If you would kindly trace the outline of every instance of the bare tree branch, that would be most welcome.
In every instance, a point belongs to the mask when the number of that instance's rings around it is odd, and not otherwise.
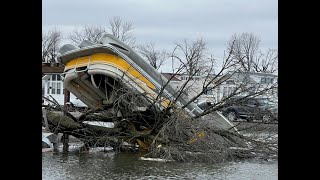
[[[42,62],[56,62],[57,54],[59,47],[60,49],[60,45],[62,38],[62,33],[59,31],[55,29],[51,30],[47,31],[49,32],[43,32],[42,35]]]
[[[134,28],[132,23],[130,22],[123,22],[121,18],[119,16],[115,16],[109,20],[109,25],[108,27],[111,32],[112,36],[113,35],[121,41],[127,44],[131,47],[134,48],[136,43],[133,33]]]
[[[98,43],[98,42],[100,38],[106,31],[102,26],[94,25],[86,25],[80,29],[78,29],[74,30],[72,34],[69,35],[69,40],[71,40],[72,44],[77,45],[78,45],[85,40],[88,40],[94,43]]]
[[[270,49],[265,52],[267,53],[262,53],[260,49],[260,44],[261,40],[257,36],[252,33],[243,33],[239,35],[238,34],[234,34],[228,43],[228,50],[232,50],[232,59],[236,62],[237,66],[240,70],[251,72],[257,72],[272,73],[277,71],[277,62],[278,58],[276,49]]]
[[[142,55],[144,57],[148,60],[151,66],[158,70],[163,64],[165,60],[169,55],[168,54],[165,50],[159,51],[161,50],[156,50],[155,47],[154,43],[150,42],[143,45],[139,45],[138,47],[139,51]]]
[[[195,41],[191,42],[190,42],[186,39],[179,43],[176,43],[176,45],[172,54],[172,57],[176,59],[181,63],[185,65],[186,67],[185,73],[189,74],[191,76],[195,71],[202,72],[201,70],[205,67],[204,66],[206,58],[206,44],[202,38],[200,38]]]

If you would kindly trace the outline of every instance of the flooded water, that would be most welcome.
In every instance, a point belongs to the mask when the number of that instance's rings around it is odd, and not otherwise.
[[[277,158],[272,158],[267,160],[259,159],[249,159],[241,161],[220,163],[221,164],[195,163],[163,162],[155,162],[138,160],[139,155],[130,153],[123,153],[103,152],[103,149],[93,149],[88,153],[85,154],[77,152],[82,143],[76,142],[72,142],[69,147],[70,153],[62,153],[62,145],[59,146],[59,151],[42,153],[42,176],[44,180],[73,180],[78,179],[82,180],[119,179],[199,179],[203,180],[208,179],[227,180],[231,179],[250,180],[278,180],[278,165]],[[278,135],[277,130],[277,125],[269,124],[265,125],[261,124],[243,134],[249,137],[253,137],[257,140],[264,141],[269,141],[277,144]],[[253,126],[255,123],[247,123],[245,124],[240,124],[239,129]]]
[[[258,159],[254,159],[236,162],[229,162],[218,164],[192,163],[165,162],[155,162],[138,160],[138,155],[133,155],[129,153],[121,153],[117,154],[110,152],[104,152],[98,151],[85,154],[81,154],[76,151],[72,151],[68,153],[56,152],[51,152],[43,153],[42,158],[42,173],[43,179],[47,180],[86,179],[86,180],[93,179],[166,179],[229,179],[262,180],[274,180],[278,179],[278,164],[276,160],[269,161]]]

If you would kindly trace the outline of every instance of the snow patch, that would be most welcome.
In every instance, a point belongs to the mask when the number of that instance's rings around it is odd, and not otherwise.
[[[104,127],[109,128],[114,128],[114,123],[113,122],[109,122],[95,121],[83,121],[83,123],[91,125]]]

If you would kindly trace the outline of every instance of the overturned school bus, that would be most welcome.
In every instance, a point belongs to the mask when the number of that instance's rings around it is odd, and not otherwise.
[[[171,87],[167,79],[163,76],[131,48],[110,34],[104,34],[101,38],[98,44],[85,40],[78,47],[68,44],[62,46],[59,52],[58,61],[65,65],[64,72],[64,87],[71,92],[91,109],[99,109],[108,111],[117,117],[121,117],[127,112],[120,108],[119,100],[124,94],[124,89],[128,92],[139,94],[143,94],[143,98],[125,98],[128,102],[127,107],[130,111],[153,112],[160,112],[168,107],[173,105],[177,107],[185,107],[181,112],[192,117],[198,115],[204,111],[194,103],[188,103],[188,99],[185,94],[180,94]],[[230,128],[233,125],[228,122],[223,122]],[[135,101],[131,107],[130,101]],[[220,121],[227,121],[224,117]]]
[[[78,48],[69,44],[63,46],[60,50],[59,62],[65,65],[64,74],[65,74],[64,83],[65,88],[71,92],[91,108],[95,109],[98,108],[104,109],[111,108],[117,97],[114,87],[125,88],[145,94],[151,101],[146,100],[144,109],[157,98],[161,99],[158,103],[159,109],[166,108],[170,103],[174,99],[179,95],[167,82],[167,79],[164,77],[155,69],[128,46],[109,34],[105,34],[100,40],[100,44],[95,44],[88,41],[82,42]],[[184,110],[193,116],[203,112],[196,104],[190,103]],[[177,100],[177,105],[182,105],[187,103],[186,97],[182,94]],[[160,92],[162,97],[158,97]]]

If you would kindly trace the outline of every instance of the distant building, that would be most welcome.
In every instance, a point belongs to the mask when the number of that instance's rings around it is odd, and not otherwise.
[[[169,80],[170,78],[170,84],[175,90],[179,90],[181,87],[182,83],[181,78],[179,74],[174,75],[173,73],[161,73],[165,78]]]
[[[248,95],[271,86],[274,86],[273,90],[265,93],[260,96],[268,96],[274,99],[278,96],[277,88],[278,76],[274,74],[270,73],[266,73],[246,72],[228,72],[228,73],[222,76],[216,83],[216,84],[220,84],[216,89],[217,97],[217,101],[220,101],[223,97],[227,97],[228,96],[235,91],[237,87],[241,84],[246,85],[240,89],[236,90],[239,92],[243,92],[242,93],[238,95]]]
[[[216,80],[212,79],[216,75],[208,76],[193,76],[189,81],[189,75],[185,74],[177,74],[170,82],[171,86],[178,90],[188,81],[185,89],[189,98],[193,98],[204,90],[204,92],[195,102],[205,101],[212,102],[220,102],[223,98],[228,96],[232,93],[236,91],[241,83],[246,85],[241,89],[237,90],[243,92],[237,95],[246,95],[250,94],[267,87],[268,86],[276,84],[278,80],[278,76],[270,73],[257,73],[253,72],[249,73],[245,72],[229,72],[224,75],[219,76]],[[267,92],[261,96],[273,97],[272,98],[277,100],[277,88],[274,88],[274,90],[270,92]],[[175,74],[172,73],[161,73],[168,79]],[[212,82],[206,89],[202,86],[212,80]]]
[[[188,81],[188,82],[184,89],[186,92],[186,94],[188,97],[190,99],[194,97],[200,93],[203,89],[203,84],[206,79],[205,77],[201,76],[193,76],[189,81],[189,75],[185,74],[176,74],[171,80],[170,85],[176,90],[180,90],[184,84]],[[216,101],[216,97],[213,90],[209,89],[213,86],[211,85],[207,88],[208,90],[197,99],[196,98],[195,103],[197,103],[201,101],[215,102]],[[172,73],[160,73],[169,80],[174,74]]]

